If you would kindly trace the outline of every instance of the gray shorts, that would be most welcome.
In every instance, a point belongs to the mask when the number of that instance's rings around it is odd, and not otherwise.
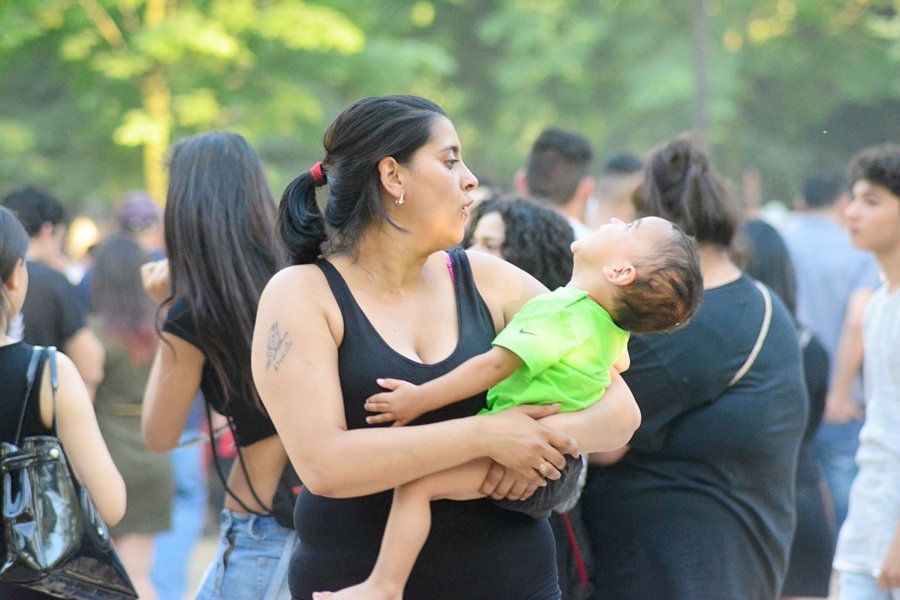
[[[580,476],[584,469],[584,457],[575,458],[569,455],[565,455],[566,465],[561,471],[561,477],[557,480],[547,479],[547,485],[537,489],[531,497],[525,500],[509,500],[505,499],[494,501],[500,506],[506,509],[524,513],[536,519],[547,519],[552,511],[558,507],[567,505],[572,497],[580,493]]]

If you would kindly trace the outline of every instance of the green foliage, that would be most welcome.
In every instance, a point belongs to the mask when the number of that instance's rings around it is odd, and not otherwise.
[[[142,144],[212,128],[229,128],[247,135],[264,156],[276,194],[298,172],[322,157],[321,138],[326,124],[354,98],[385,93],[417,93],[436,99],[451,114],[463,140],[467,162],[483,180],[507,186],[541,128],[551,124],[584,132],[595,143],[599,160],[618,151],[644,152],[660,141],[695,126],[696,71],[691,2],[602,0],[16,0],[0,3],[0,190],[29,181],[48,186],[74,202],[111,201],[127,189],[143,185]],[[808,170],[843,167],[850,154],[861,146],[900,137],[900,5],[894,0],[857,0],[835,3],[804,0],[705,0],[708,137],[719,168],[737,181],[744,169],[755,167],[763,173],[765,199],[789,199]],[[164,81],[168,102],[162,115],[148,107],[148,80]],[[154,21],[152,9],[163,7],[164,17]]]

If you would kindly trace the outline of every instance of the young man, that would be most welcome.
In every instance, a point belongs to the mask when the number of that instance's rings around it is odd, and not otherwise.
[[[873,253],[881,269],[884,283],[873,295],[866,306],[863,329],[866,420],[860,434],[860,445],[856,459],[860,469],[851,490],[848,516],[840,531],[834,564],[840,575],[840,599],[845,600],[900,600],[900,435],[900,323],[900,145],[886,144],[864,149],[854,156],[848,168],[853,197],[845,213],[853,245]]]
[[[103,348],[96,336],[87,326],[84,306],[75,288],[62,272],[65,262],[62,246],[67,227],[65,209],[61,201],[43,190],[29,186],[14,190],[4,198],[2,204],[15,213],[24,226],[30,238],[27,259],[27,266],[30,283],[28,296],[21,312],[24,331],[19,333],[24,341],[33,345],[56,346],[72,359],[92,395],[103,376]]]
[[[592,232],[584,223],[586,204],[593,193],[595,181],[590,172],[594,151],[590,141],[581,134],[554,127],[546,127],[533,144],[523,169],[517,172],[515,182],[517,192],[554,210],[566,218],[573,230],[576,241]]]

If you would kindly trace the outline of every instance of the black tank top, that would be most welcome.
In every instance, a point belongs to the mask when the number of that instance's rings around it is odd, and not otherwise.
[[[18,342],[0,347],[0,441],[13,443],[19,418],[21,413],[26,387],[26,375],[32,352],[32,346],[23,342]],[[36,379],[31,392],[24,418],[21,437],[40,435],[52,435],[52,431],[45,427],[40,420],[40,391],[43,368],[41,364],[37,370]],[[23,600],[54,600],[50,596],[0,581],[0,600],[10,599]],[[0,527],[0,556],[6,556],[4,533]],[[0,495],[3,491],[2,477],[0,478]]]
[[[559,598],[552,533],[546,520],[536,521],[522,514],[500,508],[488,499],[462,502],[440,501],[432,503],[432,528],[404,592],[405,600],[547,600]],[[321,260],[317,264],[325,275],[344,319],[344,337],[337,356],[348,429],[367,427],[363,406],[365,399],[381,390],[375,378],[390,377],[421,383],[447,373],[467,359],[489,349],[495,333],[490,313],[477,291],[465,251],[457,250],[449,252],[455,284],[459,330],[457,346],[449,357],[436,364],[422,364],[400,355],[385,343],[359,307],[342,277],[330,263]],[[391,491],[349,499],[332,499],[314,495],[304,488],[295,506],[294,521],[301,542],[291,561],[290,586],[294,598],[308,600],[314,591],[340,589],[363,581],[370,573],[378,553],[392,497]],[[415,425],[474,415],[486,404],[484,393],[422,416]]]

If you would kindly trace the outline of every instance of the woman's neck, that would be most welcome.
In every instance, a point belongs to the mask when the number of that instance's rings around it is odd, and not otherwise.
[[[740,270],[731,259],[727,250],[721,247],[712,245],[702,245],[698,250],[699,261],[704,283],[704,289],[710,289],[722,286],[737,280],[742,274]]]
[[[356,283],[364,283],[368,288],[387,292],[400,292],[420,282],[424,266],[430,254],[421,253],[412,248],[399,232],[372,229],[364,235],[355,250],[331,257],[334,261],[343,263],[361,275]]]

